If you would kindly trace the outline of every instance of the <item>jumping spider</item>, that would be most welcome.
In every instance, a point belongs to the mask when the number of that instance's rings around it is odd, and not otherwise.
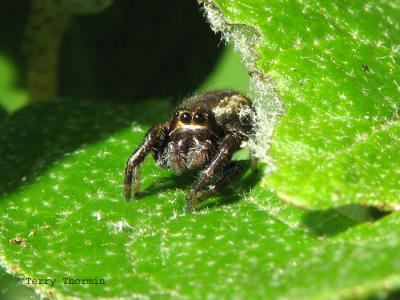
[[[126,164],[124,185],[126,201],[130,199],[131,193],[132,177],[134,181],[134,193],[136,197],[140,192],[140,166],[147,154],[151,151],[158,166],[165,168],[172,168],[178,175],[186,168],[188,169],[203,168],[198,179],[186,197],[186,210],[190,210],[223,187],[241,168],[239,164],[231,160],[232,155],[246,141],[253,132],[253,108],[249,99],[237,92],[226,90],[220,90],[193,96],[187,99],[179,106],[169,122],[162,124],[154,125],[147,133],[142,143],[129,158]],[[197,196],[196,195],[208,185],[208,190]]]

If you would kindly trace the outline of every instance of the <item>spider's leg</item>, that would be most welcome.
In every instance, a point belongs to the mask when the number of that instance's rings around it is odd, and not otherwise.
[[[131,196],[131,191],[132,179],[134,176],[134,192],[136,197],[140,192],[140,175],[139,168],[141,164],[144,160],[146,156],[150,151],[156,147],[163,132],[167,130],[166,124],[159,124],[154,126],[147,132],[143,142],[133,153],[129,158],[126,164],[124,182],[124,188],[125,196],[126,200],[129,200]]]
[[[243,165],[238,163],[239,162],[232,162],[231,161],[230,166],[226,167],[218,181],[213,184],[209,186],[209,190],[188,202],[186,207],[186,211],[191,211],[196,206],[202,202],[206,200],[224,188],[235,176],[243,171],[244,167]]]
[[[232,155],[240,146],[242,139],[235,135],[231,134],[227,134],[224,139],[219,150],[206,169],[202,171],[199,179],[192,188],[188,195],[186,197],[188,207],[190,207],[192,200],[197,193],[218,173],[228,164]]]

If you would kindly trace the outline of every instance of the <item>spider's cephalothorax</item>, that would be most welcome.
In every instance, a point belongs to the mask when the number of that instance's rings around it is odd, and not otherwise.
[[[171,168],[178,174],[185,169],[203,168],[199,178],[186,197],[188,210],[210,196],[222,187],[233,176],[241,169],[238,164],[231,161],[232,154],[240,147],[242,143],[248,140],[253,131],[253,109],[249,99],[237,92],[226,90],[209,92],[188,98],[179,106],[169,122],[153,126],[146,135],[142,144],[135,150],[126,163],[125,176],[125,196],[127,200],[131,197],[131,187],[133,178],[135,195],[140,194],[140,180],[139,167],[148,153],[152,152],[155,160],[160,167]],[[208,185],[209,189],[201,195],[196,195]]]

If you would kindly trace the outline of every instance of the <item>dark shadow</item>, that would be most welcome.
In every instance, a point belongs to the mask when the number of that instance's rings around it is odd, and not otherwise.
[[[8,115],[8,113],[4,108],[0,106],[0,123],[4,121]]]
[[[400,290],[398,289],[391,291],[385,296],[372,296],[365,298],[368,300],[399,300],[400,298]]]
[[[197,209],[211,208],[217,206],[231,204],[242,199],[244,194],[250,191],[260,180],[262,174],[257,170],[251,171],[249,167],[249,162],[245,161],[240,161],[243,166],[244,170],[229,182],[226,187],[199,205]],[[152,184],[142,191],[139,200],[148,196],[157,194],[166,190],[179,188],[185,191],[185,194],[189,192],[192,186],[197,179],[199,170],[194,171],[185,171],[182,175],[178,176],[173,174],[169,177],[164,178]]]
[[[222,206],[229,205],[243,199],[243,196],[247,193],[260,181],[262,177],[262,173],[257,169],[253,171],[249,166],[251,162],[247,161],[241,161],[245,168],[242,174],[238,174],[230,183],[227,183],[227,186],[223,189],[210,200],[205,202],[199,206],[199,209],[207,208],[211,208],[217,206]]]
[[[0,170],[0,197],[15,190],[23,183],[29,182],[56,161],[84,144],[89,144],[95,141],[106,137],[122,128],[130,127],[133,121],[142,124],[152,125],[157,122],[167,120],[170,109],[168,102],[156,101],[147,101],[140,103],[140,106],[133,106],[104,102],[83,102],[61,101],[52,103],[40,104],[28,106],[9,116],[0,124],[0,155],[1,159]]]
[[[155,195],[164,191],[172,189],[179,188],[183,190],[188,191],[196,179],[197,172],[186,171],[180,175],[176,175],[172,173],[170,176],[161,179],[142,190],[140,195],[138,199],[145,198],[145,197]]]
[[[373,222],[380,219],[386,216],[391,213],[391,211],[387,211],[381,210],[375,207],[368,207],[370,216],[371,216]]]
[[[27,287],[22,285],[16,278],[9,274],[5,273],[5,271],[0,268],[0,299],[5,300],[30,300],[39,299],[40,297],[36,295],[33,289]]]
[[[319,237],[325,236],[327,237],[336,235],[356,225],[367,222],[374,222],[390,213],[373,207],[357,205],[353,204],[325,210],[312,210],[306,211],[303,215],[302,223],[306,227],[315,235]]]

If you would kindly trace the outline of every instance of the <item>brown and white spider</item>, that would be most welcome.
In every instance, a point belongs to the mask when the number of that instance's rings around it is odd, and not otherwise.
[[[193,96],[183,101],[169,121],[163,124],[154,125],[147,133],[142,143],[129,158],[126,164],[124,186],[126,199],[130,200],[132,180],[134,181],[134,193],[137,197],[140,192],[140,166],[147,154],[151,151],[158,166],[165,168],[171,168],[179,175],[185,168],[190,169],[203,168],[198,179],[186,197],[186,210],[192,210],[197,205],[218,191],[234,176],[241,171],[241,165],[231,160],[232,155],[243,143],[247,141],[254,130],[253,123],[254,112],[250,99],[237,92],[226,90],[219,90]],[[197,196],[197,194],[208,186],[208,190]]]

